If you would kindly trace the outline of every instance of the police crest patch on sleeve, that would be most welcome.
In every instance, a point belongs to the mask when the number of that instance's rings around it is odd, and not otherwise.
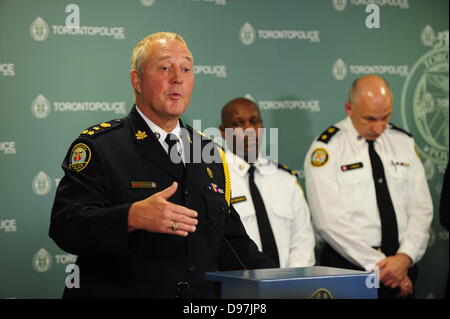
[[[78,172],[82,171],[89,163],[91,159],[91,151],[89,147],[85,144],[83,143],[77,143],[72,149],[70,156],[70,168]]]
[[[329,155],[326,149],[322,148],[316,148],[311,155],[311,162],[312,166],[316,167],[320,167],[326,164],[329,158]]]

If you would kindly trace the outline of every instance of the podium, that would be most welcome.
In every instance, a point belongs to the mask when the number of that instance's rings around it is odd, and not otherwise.
[[[264,269],[236,271],[206,272],[205,279],[213,281],[217,281],[221,283],[221,298],[226,299],[376,299],[378,296],[375,273],[336,268],[318,266],[316,267],[282,268]]]

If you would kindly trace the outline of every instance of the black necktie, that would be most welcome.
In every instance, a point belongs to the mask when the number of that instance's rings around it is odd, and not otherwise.
[[[398,230],[395,212],[386,181],[382,162],[378,154],[374,149],[374,141],[367,141],[369,146],[369,152],[372,168],[372,173],[374,181],[376,193],[377,203],[381,221],[381,232],[382,236],[381,249],[384,254],[388,256],[395,255],[399,247],[398,234]]]
[[[172,162],[176,165],[181,165],[184,167],[180,153],[179,153],[176,145],[179,140],[175,134],[170,133],[166,135],[165,141],[169,146],[168,150],[168,154]]]
[[[249,169],[249,183],[250,191],[254,206],[261,240],[262,247],[262,251],[268,256],[275,262],[276,267],[279,267],[279,258],[276,243],[268,217],[266,209],[260,193],[254,181],[254,176],[255,168],[252,164]]]

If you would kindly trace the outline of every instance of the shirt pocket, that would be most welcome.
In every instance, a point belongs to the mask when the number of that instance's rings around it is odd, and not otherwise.
[[[246,199],[232,204],[235,209],[238,213],[239,215],[242,220],[246,220],[255,216],[252,199],[248,196],[243,195],[241,196],[236,196],[232,198],[246,197],[244,198]]]
[[[395,194],[401,194],[404,199],[408,193],[408,189],[409,181],[411,177],[410,171],[412,168],[408,162],[396,161],[393,160],[385,164],[385,173],[387,181],[388,181],[389,191]]]
[[[204,190],[202,193],[206,204],[207,209],[211,212],[222,213],[226,213],[228,210],[228,205],[225,199],[225,195],[220,193],[208,190]]]
[[[400,161],[392,160],[389,162],[384,164],[384,166],[385,174],[389,174],[390,177],[401,180],[408,180],[410,177],[411,164],[408,163],[410,162],[404,161]]]
[[[363,166],[362,167],[349,170],[343,170],[342,166],[349,166],[347,162],[341,166],[337,175],[337,181],[340,191],[342,197],[345,198],[348,203],[352,203],[359,204],[355,206],[359,206],[366,197],[366,193],[370,187],[371,184],[373,184],[373,177],[370,169],[369,164],[362,162]]]
[[[349,170],[343,170],[342,167],[346,166],[350,166],[348,165],[342,165],[338,174],[337,175],[337,180],[339,184],[344,185],[355,185],[363,183],[366,183],[373,179],[371,172],[367,163],[363,163],[362,167]]]
[[[153,188],[139,188],[123,187],[125,188],[121,188],[121,202],[124,203],[134,203],[134,202],[142,200],[160,191],[159,189]]]
[[[282,229],[282,232],[288,231],[291,229],[293,222],[294,217],[292,208],[289,204],[285,203],[279,203],[276,205],[272,205],[271,208],[274,214],[273,215],[273,220],[271,221],[272,227],[273,228],[278,228]]]
[[[224,225],[224,219],[228,211],[228,205],[223,194],[207,190],[204,190],[202,193],[207,211],[205,213],[207,221],[214,223],[216,227],[219,227],[219,229],[223,229]]]
[[[225,219],[228,212],[228,205],[223,194],[222,194],[207,190],[203,190],[202,194],[205,204],[206,210],[204,214],[207,223],[211,227],[207,227],[207,234],[208,242],[209,246],[213,252],[218,253],[216,247],[220,244],[221,238],[220,233],[224,234],[225,224]]]

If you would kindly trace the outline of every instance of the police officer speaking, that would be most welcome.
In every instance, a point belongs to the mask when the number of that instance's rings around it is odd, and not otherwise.
[[[216,284],[204,279],[205,272],[212,271],[273,267],[273,262],[259,251],[254,242],[248,237],[238,215],[230,203],[230,182],[223,150],[180,121],[179,117],[188,107],[194,83],[193,57],[184,40],[177,34],[164,32],[150,35],[137,44],[133,51],[130,76],[135,95],[135,104],[127,117],[97,124],[86,129],[73,143],[63,162],[64,176],[58,186],[51,216],[50,235],[61,249],[78,256],[77,263],[80,273],[80,288],[65,289],[64,298],[217,298]],[[208,146],[214,161],[192,160]]]

